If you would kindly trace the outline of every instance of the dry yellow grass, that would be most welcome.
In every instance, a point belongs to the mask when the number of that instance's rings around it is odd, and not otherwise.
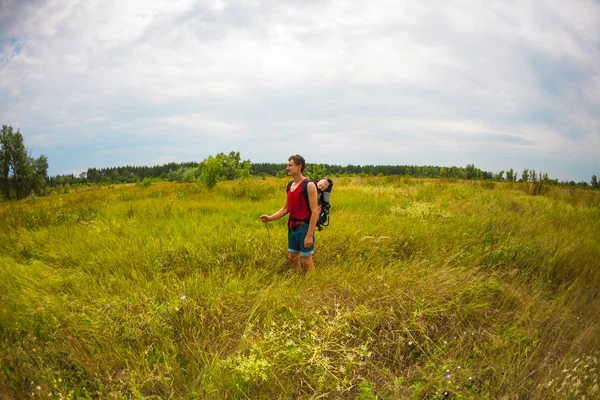
[[[0,391],[6,397],[52,397],[193,398],[552,398],[594,396],[598,390],[600,251],[600,197],[597,191],[552,187],[544,196],[532,196],[522,185],[399,178],[336,178],[330,227],[317,234],[315,274],[304,279],[289,271],[286,264],[286,228],[283,219],[270,225],[271,250],[266,230],[258,215],[278,209],[284,200],[285,180],[274,179],[221,182],[212,191],[195,184],[155,183],[147,187],[133,185],[86,189],[49,197],[0,204]]]

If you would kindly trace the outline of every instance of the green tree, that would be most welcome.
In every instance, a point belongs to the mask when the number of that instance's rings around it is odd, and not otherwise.
[[[474,164],[468,164],[465,169],[466,171],[466,179],[470,180],[476,178],[476,173]]]
[[[506,176],[507,181],[511,182],[515,181],[516,178],[514,172],[512,168],[507,172],[507,178]]]
[[[213,188],[216,184],[221,178],[223,174],[223,164],[222,159],[217,156],[209,156],[206,160],[201,163],[202,179],[208,188]]]
[[[245,179],[250,177],[251,176],[252,164],[249,160],[245,160],[238,165],[238,173],[240,178]]]
[[[314,164],[311,169],[311,171],[309,175],[310,178],[316,181],[320,180],[326,176],[327,169],[326,167],[322,165]]]
[[[529,171],[528,169],[524,169],[522,175],[522,182],[528,182],[529,178]]]
[[[249,177],[251,173],[252,167],[250,160],[242,161],[239,152],[232,151],[227,155],[223,153],[219,153],[214,156],[210,156],[199,164],[198,168],[200,169],[201,178],[207,185],[210,188],[214,187],[219,180],[233,180],[241,178]]]
[[[231,151],[228,156],[221,152],[215,156],[220,159],[223,164],[223,168],[222,175],[225,180],[233,180],[239,178],[239,170],[241,158],[239,152]]]
[[[30,159],[31,163],[32,162],[34,174],[32,184],[32,188],[37,195],[44,193],[48,177],[47,173],[48,167],[48,158],[44,155],[42,155],[36,159]]]
[[[18,129],[15,133],[12,126],[3,125],[0,134],[0,190],[4,198],[10,199],[11,198],[21,199],[33,192],[42,195],[47,179],[48,162],[47,158],[43,155],[36,159],[28,156],[26,148],[24,144],[23,137]]]
[[[10,187],[9,183],[10,171],[10,167],[11,161],[8,148],[5,144],[7,140],[5,137],[5,126],[3,126],[0,135],[0,190],[4,198],[9,198]],[[12,126],[11,129],[10,127],[12,134]]]
[[[592,175],[591,184],[591,185],[593,188],[597,188],[600,187],[598,182],[597,177],[596,175]]]

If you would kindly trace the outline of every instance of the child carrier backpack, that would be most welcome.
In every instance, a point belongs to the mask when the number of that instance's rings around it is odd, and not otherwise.
[[[326,178],[329,184],[328,188],[324,191],[320,190],[317,184],[314,180],[308,178],[303,181],[301,190],[304,199],[307,205],[309,203],[308,196],[308,185],[310,182],[314,183],[317,188],[317,194],[320,205],[320,213],[317,222],[317,228],[320,232],[323,226],[329,226],[330,220],[330,210],[331,206],[330,203],[332,188],[334,183],[332,179]],[[287,183],[286,192],[289,192],[293,181]],[[309,224],[310,218],[309,216],[304,222]]]

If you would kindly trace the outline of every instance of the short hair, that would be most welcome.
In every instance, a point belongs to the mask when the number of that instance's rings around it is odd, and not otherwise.
[[[296,166],[297,165],[301,165],[301,172],[303,172],[306,166],[306,162],[304,158],[300,155],[296,154],[297,155],[293,155],[288,158],[288,161],[293,160]]]
[[[322,180],[325,187],[325,191],[329,186],[329,181],[325,178],[323,178],[319,180],[318,183],[321,183]]]

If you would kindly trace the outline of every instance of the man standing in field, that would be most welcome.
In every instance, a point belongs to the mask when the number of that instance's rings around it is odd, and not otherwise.
[[[295,270],[306,274],[314,270],[313,256],[314,250],[314,233],[317,228],[317,222],[319,214],[319,209],[317,197],[317,188],[313,181],[306,182],[308,197],[308,202],[302,192],[303,182],[307,179],[302,174],[306,165],[305,159],[299,155],[293,155],[288,160],[286,171],[294,180],[287,186],[287,195],[285,205],[278,211],[271,215],[260,215],[261,220],[266,223],[280,218],[289,213],[288,228],[288,259]]]

